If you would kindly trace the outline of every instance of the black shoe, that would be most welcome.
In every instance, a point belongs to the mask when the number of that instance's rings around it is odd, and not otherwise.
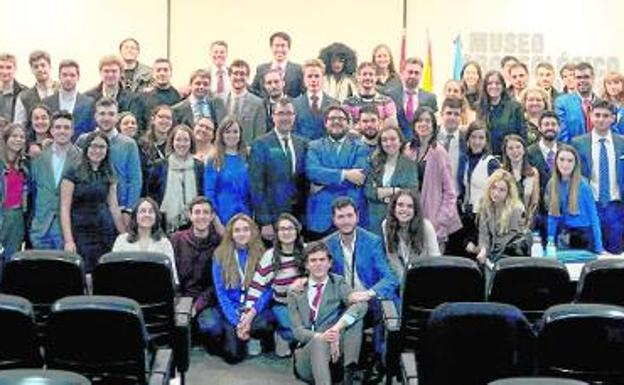
[[[345,385],[351,385],[355,384],[356,377],[357,371],[357,365],[353,363],[344,367],[343,381],[342,384]]]
[[[376,361],[365,371],[364,375],[363,384],[368,385],[374,385],[380,383],[384,379],[385,373],[385,369],[380,361]]]

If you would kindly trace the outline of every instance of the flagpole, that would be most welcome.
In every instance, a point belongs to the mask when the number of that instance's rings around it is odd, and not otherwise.
[[[400,54],[400,59],[399,66],[401,72],[404,68],[406,57],[406,45],[407,23],[407,0],[403,0],[402,29],[401,45]]]

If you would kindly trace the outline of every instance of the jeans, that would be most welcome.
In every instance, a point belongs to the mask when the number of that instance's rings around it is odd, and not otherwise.
[[[273,317],[274,317],[277,324],[277,331],[283,339],[289,342],[294,341],[294,336],[292,331],[292,327],[290,319],[287,305],[276,302],[273,302],[271,309]]]

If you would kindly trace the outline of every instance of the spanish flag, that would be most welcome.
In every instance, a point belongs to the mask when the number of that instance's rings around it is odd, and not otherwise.
[[[428,92],[432,92],[433,88],[433,82],[432,59],[432,52],[431,41],[428,28],[426,33],[427,39],[427,53],[425,61],[425,66],[424,70],[422,88]]]

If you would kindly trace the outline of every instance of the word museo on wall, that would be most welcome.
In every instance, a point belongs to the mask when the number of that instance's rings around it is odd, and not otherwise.
[[[545,35],[540,33],[482,32],[469,32],[468,44],[466,57],[477,61],[486,69],[499,69],[501,58],[506,55],[512,55],[528,65],[532,73],[539,62],[544,61],[552,63],[559,70],[565,63],[585,61],[589,62],[594,66],[596,78],[601,78],[605,73],[620,70],[620,59],[616,56],[605,56],[583,55],[576,53],[571,53],[565,50],[574,47],[573,39],[569,39],[568,44],[560,47],[552,47],[546,52],[546,40]]]

